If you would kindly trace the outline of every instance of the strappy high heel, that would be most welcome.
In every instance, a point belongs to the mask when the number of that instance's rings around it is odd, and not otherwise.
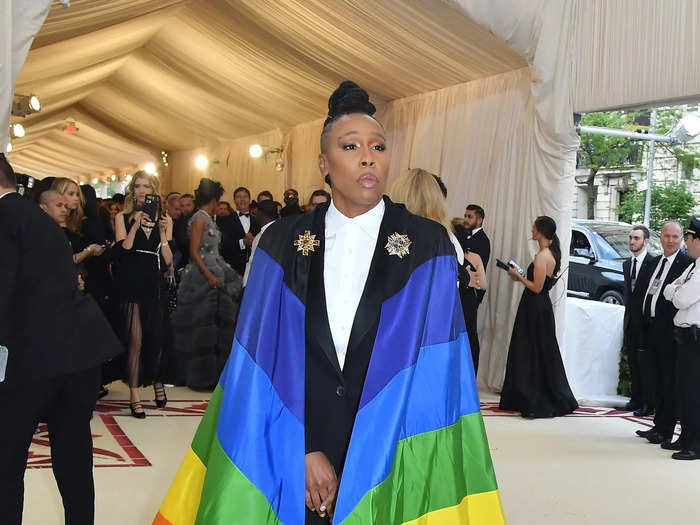
[[[130,406],[131,414],[134,418],[140,419],[144,419],[146,418],[146,414],[140,401],[138,402],[130,402]],[[140,407],[140,411],[135,410]]]
[[[155,399],[155,403],[158,408],[164,408],[167,404],[167,397],[164,385],[161,383],[155,383],[153,384]],[[162,398],[158,399],[159,396],[162,396]]]

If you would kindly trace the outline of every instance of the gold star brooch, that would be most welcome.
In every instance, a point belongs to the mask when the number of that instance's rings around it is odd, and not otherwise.
[[[303,235],[299,235],[299,239],[295,240],[293,244],[297,247],[297,251],[302,253],[304,256],[308,256],[309,252],[313,252],[316,250],[313,248],[320,246],[320,241],[315,239],[316,235],[311,235],[311,231],[306,230]]]
[[[402,259],[404,255],[409,255],[409,248],[412,243],[409,239],[407,235],[403,235],[395,232],[388,237],[388,241],[385,247],[390,255],[395,255]]]

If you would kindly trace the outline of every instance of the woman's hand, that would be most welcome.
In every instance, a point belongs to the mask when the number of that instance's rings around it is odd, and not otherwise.
[[[213,274],[209,272],[206,277],[211,288],[216,289],[216,288],[220,288],[222,285],[221,281]]]
[[[507,273],[511,278],[512,280],[517,282],[521,281],[522,277],[515,267],[511,267],[510,268]]]
[[[90,257],[91,256],[99,256],[103,253],[105,248],[103,246],[96,244],[90,244],[86,249]]]
[[[169,227],[173,220],[167,215],[163,215],[159,221],[159,229],[162,241],[167,243],[167,232]]]
[[[473,287],[477,289],[480,289],[481,285],[479,278],[479,272],[475,271],[472,271],[469,265],[466,265],[466,270],[470,277],[470,279],[469,284],[473,283]]]
[[[143,222],[144,216],[147,217],[143,211],[137,211],[133,213],[132,218],[133,222],[131,226],[132,230],[137,228],[143,225]]]
[[[327,512],[332,520],[336,499],[338,486],[339,482],[334,469],[327,457],[321,452],[313,452],[306,455],[306,507],[315,512],[321,517],[325,517]]]

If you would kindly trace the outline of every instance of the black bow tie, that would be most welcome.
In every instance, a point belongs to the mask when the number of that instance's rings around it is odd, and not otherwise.
[[[244,217],[249,217],[250,215],[250,213],[248,212],[238,212],[239,217],[246,216]]]

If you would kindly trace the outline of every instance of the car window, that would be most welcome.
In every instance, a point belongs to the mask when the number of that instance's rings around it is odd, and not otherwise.
[[[607,227],[598,229],[592,233],[598,240],[597,244],[601,252],[601,258],[609,259],[614,258],[624,258],[631,257],[632,254],[629,248],[629,228],[612,228]],[[661,253],[662,249],[658,233],[651,231],[650,240],[647,250],[652,255],[657,255]]]
[[[612,259],[624,257],[629,257],[631,254],[628,244],[628,233],[620,231],[603,231],[601,232],[593,231],[592,234],[596,239],[600,252],[601,259]]]
[[[593,254],[590,243],[588,239],[584,233],[576,230],[572,230],[572,234],[570,248],[570,256],[584,256]]]

